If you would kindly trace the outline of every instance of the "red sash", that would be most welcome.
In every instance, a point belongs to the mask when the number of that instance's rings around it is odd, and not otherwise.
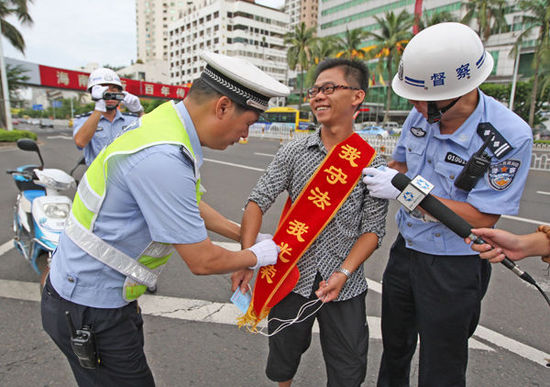
[[[290,209],[282,214],[281,220],[273,238],[274,242],[281,248],[276,265],[261,267],[256,278],[251,304],[246,314],[238,319],[239,326],[247,325],[254,329],[259,322],[268,315],[270,309],[286,296],[295,286],[299,278],[299,272],[296,265],[300,258],[334,216],[345,201],[361,177],[362,169],[370,164],[376,153],[374,149],[357,134],[355,132],[345,140],[334,147],[325,158],[303,189]]]

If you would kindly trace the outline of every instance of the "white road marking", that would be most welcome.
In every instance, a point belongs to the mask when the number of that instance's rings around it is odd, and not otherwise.
[[[237,167],[247,169],[263,172],[265,171],[265,169],[252,167],[240,164],[237,164],[223,161],[206,158],[204,158],[204,162],[205,161],[222,164],[225,165]]]
[[[501,218],[509,219],[527,223],[539,225],[542,224],[550,224],[548,221],[543,221],[530,219],[519,217],[507,215],[501,215]]]
[[[544,195],[549,195],[550,197],[550,192],[540,191],[536,191],[537,194]]]
[[[73,140],[73,137],[71,136],[56,135],[54,136],[47,136],[47,139],[58,139]]]
[[[276,155],[274,154],[262,153],[258,152],[254,152],[255,155],[270,157],[274,157]]]
[[[4,243],[5,244],[0,245],[0,256],[2,255],[13,248],[14,247],[13,240],[10,240]]]
[[[220,303],[203,300],[181,298],[147,294],[140,297],[140,305],[144,314],[154,316],[208,323],[216,323],[230,325],[236,325],[236,320],[240,313],[237,307],[230,303]],[[547,363],[545,359],[550,358],[549,354],[479,325],[473,335],[495,346],[502,348],[528,360],[545,367]],[[0,297],[29,301],[40,302],[39,284],[33,282],[26,282],[0,279]],[[368,316],[370,338],[381,340],[380,317]],[[495,351],[495,349],[471,337],[469,341],[469,349],[489,351]],[[215,242],[216,244],[233,251],[240,250],[240,244],[233,242]],[[369,289],[374,292],[380,294],[382,286],[379,282],[367,278]],[[14,246],[11,240],[0,246],[0,256],[10,250]],[[318,327],[315,323],[313,332],[318,332]],[[258,325],[265,328],[265,320]]]
[[[203,300],[191,299],[146,294],[140,297],[139,303],[143,314],[154,316],[206,323],[213,323],[236,326],[236,322],[241,313],[237,307],[230,303],[220,303]],[[0,280],[0,297],[29,301],[40,302],[39,283],[7,280]],[[370,338],[381,341],[380,318],[369,316],[368,321]],[[481,350],[494,352],[494,349],[472,338],[468,344],[471,349]],[[510,344],[516,343],[515,347],[530,348],[511,339],[507,339]],[[262,328],[266,326],[265,319],[257,327]],[[315,333],[320,332],[316,323],[313,329]]]
[[[491,330],[480,325],[478,325],[474,335],[480,338],[490,342],[500,347],[508,350],[526,359],[546,367],[548,363],[546,359],[550,358],[549,354],[509,338],[497,332]]]

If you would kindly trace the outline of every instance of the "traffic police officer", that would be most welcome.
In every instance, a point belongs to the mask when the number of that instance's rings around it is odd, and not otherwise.
[[[531,129],[524,121],[497,101],[481,92],[477,87],[491,74],[494,59],[484,48],[480,39],[470,27],[457,23],[441,23],[423,30],[409,42],[403,54],[398,72],[392,81],[392,88],[400,96],[409,100],[414,106],[404,124],[401,136],[393,153],[392,169],[383,171],[366,167],[364,180],[372,196],[395,199],[399,193],[390,181],[398,171],[413,178],[419,174],[436,186],[431,193],[475,227],[492,227],[502,214],[517,214],[520,200],[529,169],[532,144]],[[378,379],[378,386],[409,386],[410,361],[415,351],[418,334],[420,338],[419,386],[464,386],[468,354],[468,339],[473,333],[479,321],[481,300],[485,293],[490,275],[489,263],[475,255],[460,237],[424,212],[416,210],[410,213],[401,207],[396,216],[399,234],[390,251],[390,256],[383,278],[382,317],[383,354]],[[472,156],[482,159],[482,170],[468,167]]]
[[[87,89],[95,103],[94,111],[77,117],[73,132],[73,136],[75,143],[79,149],[83,149],[86,165],[90,164],[104,147],[112,142],[123,130],[127,126],[143,114],[143,108],[138,97],[123,90],[122,84],[119,77],[113,70],[106,68],[100,68],[93,71],[89,76]],[[130,112],[122,114],[118,109],[121,100],[103,98],[106,92],[114,96],[123,97],[122,102]]]
[[[52,259],[50,274],[44,289],[41,306],[43,327],[66,356],[80,386],[152,386],[154,381],[145,357],[141,314],[136,300],[147,288],[155,285],[159,269],[168,261],[172,245],[194,274],[201,275],[230,272],[276,263],[277,247],[271,239],[266,239],[243,251],[231,252],[213,244],[207,236],[206,229],[217,231],[230,230],[236,226],[210,208],[201,216],[203,208],[199,209],[200,195],[200,166],[203,160],[201,145],[220,150],[248,135],[248,127],[258,119],[259,113],[267,109],[270,97],[288,95],[289,89],[244,60],[205,52],[202,57],[208,63],[201,76],[194,82],[185,100],[178,103],[167,102],[137,121],[102,151],[87,170],[78,188],[68,222]],[[73,328],[69,329],[66,314],[71,318]],[[96,340],[90,345],[90,337]]]

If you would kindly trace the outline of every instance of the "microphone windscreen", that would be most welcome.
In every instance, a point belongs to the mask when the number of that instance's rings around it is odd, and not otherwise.
[[[458,235],[463,238],[469,237],[472,227],[466,221],[450,209],[444,204],[429,193],[420,203],[419,205],[431,215]],[[403,191],[412,180],[405,175],[398,172],[392,179],[392,185],[399,190]]]

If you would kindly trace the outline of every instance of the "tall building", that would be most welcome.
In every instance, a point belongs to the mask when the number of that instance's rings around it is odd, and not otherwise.
[[[291,30],[293,30],[295,26],[301,23],[305,23],[306,27],[316,27],[318,18],[318,4],[319,0],[286,0],[285,2],[284,11],[289,15],[290,19],[289,25]]]
[[[288,29],[289,17],[284,12],[268,7],[255,4],[251,1],[227,0],[196,0],[181,13],[181,18],[169,24],[169,48],[170,76],[172,84],[182,84],[191,82],[199,76],[204,63],[200,58],[200,51],[207,50],[227,55],[245,58],[280,82],[287,83],[286,47],[283,43],[283,37]]]
[[[368,31],[379,31],[380,27],[373,16],[383,17],[385,12],[392,11],[397,14],[404,10],[414,14],[415,0],[402,0],[392,1],[380,0],[368,1],[346,0],[320,1],[318,36],[340,36],[345,33],[346,29],[351,30],[358,28]],[[521,29],[521,13],[513,0],[508,0],[508,6],[506,10],[506,18],[508,26],[504,27],[502,33],[492,35],[485,44],[486,48],[495,60],[495,68],[492,75],[493,80],[505,79],[509,80],[513,73],[514,63],[514,57],[510,56],[510,51]],[[432,0],[423,2],[423,12],[428,15],[445,11],[449,12],[459,20],[465,15],[466,9],[464,5],[465,1],[443,0]],[[524,43],[524,51],[528,52],[530,47],[534,47],[534,41],[532,40]],[[365,47],[374,44],[373,40],[364,41]],[[471,27],[477,29],[476,24]]]
[[[380,27],[373,16],[383,17],[385,12],[392,11],[397,14],[404,10],[414,15],[415,0],[371,0],[332,0],[319,2],[318,36],[341,36],[345,33],[346,29],[351,30],[358,28],[368,31],[380,32]],[[507,24],[500,33],[491,36],[485,44],[487,51],[493,56],[495,63],[494,70],[488,80],[494,82],[510,82],[513,75],[516,59],[511,54],[512,47],[522,29],[522,13],[517,6],[516,1],[508,0],[508,5],[505,10]],[[445,11],[449,12],[459,20],[466,14],[465,1],[443,0],[423,1],[423,13],[428,15]],[[526,40],[523,45],[520,63],[520,74],[530,75],[530,65],[532,61],[535,39],[531,38]],[[384,99],[383,93],[377,93],[377,89],[369,93],[369,99],[382,103]],[[396,104],[392,102],[392,106],[399,105],[401,109],[406,107],[406,103],[394,96]],[[364,48],[375,44],[375,40],[365,40]],[[387,74],[384,74],[384,80],[388,83]],[[475,31],[478,27],[473,23],[472,27]],[[378,81],[376,86],[381,86]]]
[[[187,0],[168,1],[158,0],[136,0],[136,25],[137,47],[137,59],[146,62],[156,59],[168,60],[169,54],[169,50],[168,27],[169,23],[177,19],[181,11],[194,2]]]

